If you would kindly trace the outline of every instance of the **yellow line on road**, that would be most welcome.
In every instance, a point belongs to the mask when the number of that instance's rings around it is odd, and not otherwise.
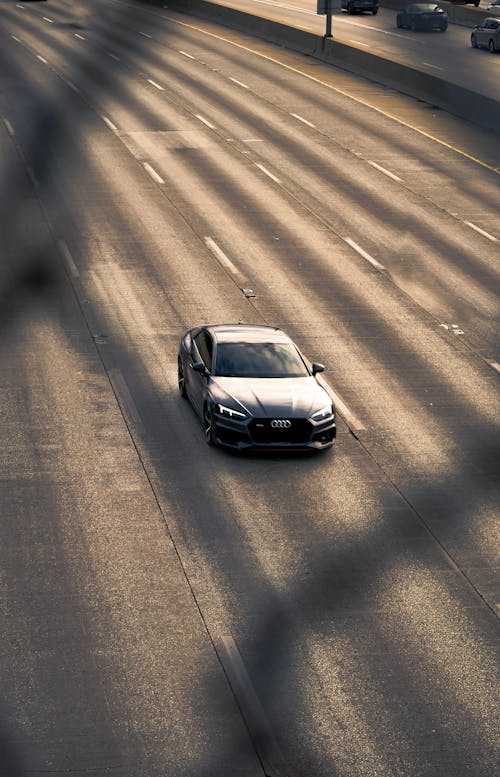
[[[354,101],[403,126],[414,131],[453,152],[496,174],[500,174],[500,168],[496,168],[458,148],[416,126],[361,99],[320,79],[270,56],[220,35],[205,30],[194,25],[179,21],[170,16],[166,16],[170,21],[208,36],[222,41],[289,70]]]

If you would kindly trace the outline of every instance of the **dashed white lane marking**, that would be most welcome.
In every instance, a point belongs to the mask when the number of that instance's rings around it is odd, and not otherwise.
[[[22,9],[23,10],[24,10],[24,6],[20,4],[16,4],[18,8]]]
[[[45,64],[48,64],[47,60],[42,56],[38,54],[37,55],[36,54],[37,58],[38,59]]]
[[[11,137],[15,137],[15,132],[13,127],[10,121],[6,118],[4,118],[3,121],[8,133]]]
[[[490,361],[489,363],[496,371],[500,373],[500,364],[495,361]]]
[[[349,39],[349,42],[351,42],[357,45],[364,47],[369,47],[369,44],[366,43],[355,39]]]
[[[211,129],[215,129],[215,126],[212,124],[205,118],[201,115],[199,114],[195,114],[196,118],[197,118],[204,124]]]
[[[154,181],[160,184],[164,184],[164,180],[162,178],[154,169],[149,163],[145,162],[143,162],[143,166],[150,176]]]
[[[147,81],[157,89],[161,91],[164,91],[164,88],[159,84],[155,81],[151,79],[147,79]]]
[[[401,182],[402,180],[401,178],[389,171],[385,168],[378,164],[372,161],[368,160],[368,164],[369,164],[378,170],[392,179],[396,181]]]
[[[79,94],[80,92],[80,90],[73,82],[68,79],[63,79],[68,86],[74,91]]]
[[[104,116],[101,116],[102,119],[113,132],[117,132],[119,130],[118,129],[109,118],[103,115]]]
[[[346,237],[345,242],[349,244],[356,252],[376,268],[376,269],[383,270],[386,268],[381,264],[374,258],[358,245],[355,241],[350,238]]]
[[[60,251],[67,265],[70,272],[73,277],[80,277],[79,271],[76,265],[65,241],[63,240],[59,240],[59,245]]]
[[[14,35],[11,35],[12,39],[16,42],[19,43],[22,41],[19,38]]]
[[[281,183],[280,179],[275,176],[263,165],[259,163],[256,163],[256,165],[261,171],[275,182],[279,184]]]
[[[195,57],[188,53],[182,50],[179,50],[179,53],[184,56],[190,59],[194,60],[195,58]]]
[[[303,117],[295,113],[291,113],[292,116],[306,125],[312,128],[316,128],[314,124]]]
[[[468,221],[463,222],[471,228],[480,234],[488,239],[493,242],[498,242],[498,239],[492,235],[482,229],[473,223]]]
[[[207,247],[211,252],[225,268],[235,276],[240,276],[241,274],[237,267],[233,263],[226,255],[214,240],[209,236],[205,236],[204,241]]]
[[[121,61],[120,58],[111,52],[108,51],[107,53],[109,57],[110,57],[116,61]]]
[[[79,39],[83,41],[87,40],[86,39],[85,37],[78,33],[75,33],[74,36]]]
[[[434,64],[423,61],[422,64],[432,68],[434,69],[443,70],[443,68]]]
[[[245,89],[249,89],[249,87],[244,83],[235,78],[231,77],[229,77],[229,80]]]
[[[46,16],[42,17],[43,19],[44,20],[48,22],[49,23],[53,23],[53,20],[48,17],[44,17]]]
[[[152,39],[153,36],[142,31],[139,31],[139,34],[144,37],[150,39]]]

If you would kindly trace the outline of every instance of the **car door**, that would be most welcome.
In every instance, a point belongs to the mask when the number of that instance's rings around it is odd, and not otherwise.
[[[189,366],[189,388],[191,401],[197,412],[201,415],[203,411],[203,407],[206,395],[208,381],[212,366],[213,342],[211,335],[203,328],[193,339],[192,360]],[[207,372],[199,372],[194,369],[194,364],[202,362]]]

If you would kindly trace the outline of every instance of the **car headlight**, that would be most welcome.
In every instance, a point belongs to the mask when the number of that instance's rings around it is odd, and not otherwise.
[[[311,417],[315,422],[321,421],[334,416],[334,411],[333,406],[334,405],[330,404],[314,412]]]
[[[216,412],[221,416],[239,420],[240,419],[244,419],[247,417],[245,413],[235,410],[219,403],[216,406]]]

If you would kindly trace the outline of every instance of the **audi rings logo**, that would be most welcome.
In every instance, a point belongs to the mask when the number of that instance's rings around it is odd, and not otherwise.
[[[287,419],[276,419],[271,421],[271,427],[276,429],[278,428],[283,429],[290,428],[291,426],[291,421]]]

